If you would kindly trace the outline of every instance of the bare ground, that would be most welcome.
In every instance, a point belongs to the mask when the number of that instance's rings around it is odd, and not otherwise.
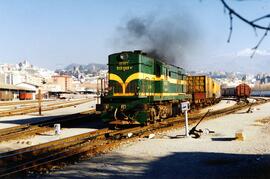
[[[188,138],[183,137],[184,129],[176,130],[162,134],[156,135],[155,139],[141,139],[136,142],[126,144],[110,153],[92,158],[92,159],[73,165],[69,166],[62,170],[54,172],[42,177],[65,178],[155,178],[239,178],[270,178],[270,117],[270,102],[255,108],[253,112],[248,114],[243,111],[213,120],[203,122],[197,128],[212,130],[216,132],[212,134],[204,134],[200,139]],[[244,141],[239,141],[234,139],[235,133],[242,129],[244,136]]]

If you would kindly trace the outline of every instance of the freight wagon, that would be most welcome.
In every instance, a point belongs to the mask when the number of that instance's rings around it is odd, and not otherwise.
[[[237,99],[238,101],[243,99],[245,100],[249,97],[250,97],[251,93],[251,89],[250,86],[244,83],[242,83],[235,87],[226,88],[222,88],[222,96],[225,97],[232,97]]]
[[[260,90],[262,91],[255,90],[257,91],[252,90],[251,96],[267,97],[270,97],[270,91],[266,91]]]
[[[193,106],[201,106],[210,105],[215,103],[219,101],[221,96],[220,85],[211,78],[207,76],[203,75],[199,76],[188,76],[187,79],[187,93],[192,95],[192,102]]]
[[[19,99],[22,100],[29,100],[33,99],[33,94],[32,93],[24,92],[20,92],[19,95]]]
[[[223,92],[221,92],[223,97],[235,97],[236,95],[235,90],[237,89],[234,87],[229,87],[225,88],[221,88],[223,89],[221,91]]]
[[[250,97],[251,91],[251,89],[249,85],[243,83],[243,84],[238,85],[236,88],[236,96],[239,98],[246,98]]]
[[[258,84],[253,87],[251,91],[252,91],[251,94],[251,96],[257,96],[266,97],[270,97],[270,83],[265,83],[267,84]]]

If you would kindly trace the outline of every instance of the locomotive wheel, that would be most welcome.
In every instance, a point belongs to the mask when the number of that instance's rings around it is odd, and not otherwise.
[[[155,108],[153,106],[150,110],[150,120],[152,123],[156,123],[157,113]]]
[[[116,124],[109,124],[109,129],[113,130],[117,130],[122,129]]]
[[[145,122],[144,125],[145,126],[149,126],[150,125],[150,121],[149,120]]]
[[[160,114],[159,114],[161,121],[162,121],[168,117],[168,115],[167,108],[164,106],[163,105],[160,109]]]

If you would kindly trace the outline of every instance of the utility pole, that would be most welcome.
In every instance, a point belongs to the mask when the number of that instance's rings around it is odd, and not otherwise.
[[[41,91],[39,88],[38,93],[38,103],[39,111],[39,115],[42,115],[41,102]]]
[[[96,91],[97,99],[97,104],[99,104],[99,94],[100,96],[99,91],[99,78],[97,78],[97,87]]]

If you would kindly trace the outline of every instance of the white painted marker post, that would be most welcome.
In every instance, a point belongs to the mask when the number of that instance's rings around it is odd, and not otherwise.
[[[55,135],[60,135],[61,133],[61,128],[60,124],[54,124],[55,131]]]
[[[188,137],[189,136],[188,121],[188,111],[190,108],[190,103],[188,102],[182,102],[181,105],[181,110],[185,112],[185,136]]]
[[[188,113],[186,109],[185,114],[185,136],[188,137],[189,135],[188,122]]]

